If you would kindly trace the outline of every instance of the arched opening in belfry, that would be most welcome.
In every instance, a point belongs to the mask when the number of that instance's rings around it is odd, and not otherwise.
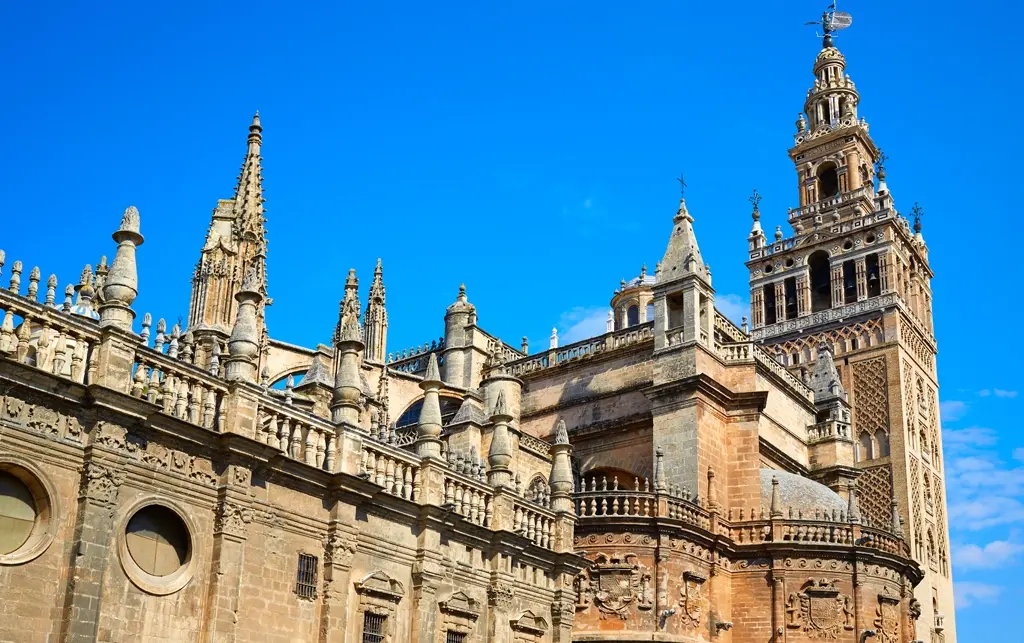
[[[844,303],[851,304],[857,302],[857,290],[856,267],[856,261],[850,260],[843,263],[842,268],[843,281]]]
[[[818,169],[817,174],[819,199],[822,199],[836,196],[839,192],[839,179],[836,164],[829,162],[821,165]]]
[[[447,425],[451,419],[458,411],[462,403],[462,399],[439,394],[439,403],[441,414],[442,425]],[[406,409],[395,423],[396,428],[401,428],[418,424],[420,415],[423,405],[423,398],[420,398]]]
[[[808,261],[811,296],[811,306],[812,312],[818,312],[830,309],[832,305],[831,298],[831,271],[828,252],[819,249],[808,257]]]
[[[627,310],[627,326],[630,327],[639,324],[639,309],[638,305],[634,305],[629,306]]]
[[[874,459],[874,452],[871,434],[864,430],[860,435],[858,443],[856,446],[856,458],[857,462]]]
[[[881,286],[879,264],[879,259],[877,254],[871,254],[866,257],[866,267],[867,293],[868,297],[875,297],[881,295]]]
[[[798,313],[797,296],[796,281],[795,277],[790,277],[784,280],[785,312],[785,316],[787,320],[797,318]]]

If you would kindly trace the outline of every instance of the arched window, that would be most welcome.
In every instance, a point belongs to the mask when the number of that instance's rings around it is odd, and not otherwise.
[[[875,297],[881,295],[881,285],[878,254],[871,254],[866,257],[866,267],[867,293],[868,297]]]
[[[639,309],[638,305],[633,305],[629,306],[627,310],[627,326],[631,327],[632,326],[639,324]]]
[[[821,165],[818,169],[817,174],[819,199],[823,199],[836,196],[839,192],[839,180],[836,165],[830,162]]]
[[[874,458],[873,451],[872,437],[867,431],[863,431],[860,435],[858,446],[857,461],[870,460]]]
[[[856,262],[852,260],[842,263],[844,301],[847,305],[857,302]]]
[[[549,493],[547,485],[544,477],[538,474],[531,481],[525,493],[525,496],[528,500],[537,501]]]
[[[832,305],[831,296],[831,271],[828,252],[819,250],[809,255],[808,260],[811,295],[812,312],[818,312],[830,309]]]
[[[763,297],[765,316],[765,325],[770,325],[774,324],[778,321],[777,316],[777,311],[776,292],[774,283],[768,283],[763,288]]]
[[[447,425],[451,419],[457,412],[461,406],[462,400],[458,398],[441,395],[439,401],[441,413],[442,425]],[[396,428],[402,428],[408,426],[417,424],[419,420],[419,416],[423,405],[422,397],[405,410],[395,424]]]
[[[884,431],[879,430],[875,433],[878,446],[878,457],[888,457],[890,454],[890,443],[888,434]]]
[[[785,314],[786,319],[793,319],[797,318],[798,307],[797,304],[797,298],[796,281],[795,277],[790,277],[784,280]]]

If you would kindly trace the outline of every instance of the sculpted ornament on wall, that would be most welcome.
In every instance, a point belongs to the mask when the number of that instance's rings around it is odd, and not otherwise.
[[[112,504],[116,501],[119,489],[126,477],[123,471],[109,467],[90,461],[84,467],[80,492],[81,496],[98,503],[105,504]]]
[[[489,602],[497,611],[507,613],[512,609],[515,597],[514,587],[510,584],[498,581],[488,588],[488,598]]]
[[[680,590],[681,597],[679,601],[680,611],[680,618],[685,627],[699,627],[703,613],[704,598],[702,592],[706,579],[703,575],[688,571],[683,573],[683,584]]]
[[[899,643],[899,628],[900,622],[899,597],[890,591],[888,587],[884,587],[883,592],[878,595],[879,606],[876,610],[876,617],[874,624],[877,630],[879,643]]]
[[[787,603],[787,628],[800,629],[813,639],[837,639],[842,631],[854,629],[854,611],[852,598],[839,592],[835,585],[836,580],[821,579],[816,581],[811,579],[805,584],[801,593],[790,593]]]
[[[638,610],[648,610],[653,608],[654,600],[654,591],[650,571],[640,563],[636,555],[631,553],[617,554],[598,554],[591,566],[574,579],[575,601],[575,610],[582,610],[593,604],[599,609],[602,619],[614,614],[625,621],[631,608],[634,604]]]

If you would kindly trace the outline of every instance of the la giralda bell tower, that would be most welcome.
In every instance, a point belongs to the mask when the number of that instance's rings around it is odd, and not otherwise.
[[[954,643],[955,633],[936,368],[936,347],[932,318],[931,270],[916,204],[907,217],[898,210],[886,182],[884,156],[870,136],[868,123],[859,113],[860,95],[846,71],[846,60],[827,34],[813,65],[814,80],[798,119],[790,155],[795,167],[799,206],[788,211],[792,235],[786,236],[779,225],[769,240],[762,229],[756,197],[749,245],[752,335],[797,375],[807,377],[823,345],[831,349],[852,404],[852,439],[857,456],[856,483],[861,514],[877,525],[891,520],[891,499],[895,497],[914,556],[926,573],[915,594],[922,608],[917,637],[935,642]]]

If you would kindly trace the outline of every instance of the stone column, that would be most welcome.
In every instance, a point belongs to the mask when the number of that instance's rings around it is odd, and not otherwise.
[[[756,329],[764,326],[764,311],[763,288],[758,287],[751,290],[751,301],[752,327]]]
[[[91,643],[97,640],[104,575],[111,549],[114,545],[113,516],[120,488],[125,478],[123,467],[116,454],[95,446],[89,446],[85,455],[85,464],[80,485],[73,540],[70,549],[72,553],[60,628],[60,642],[65,643]]]
[[[880,290],[880,294],[886,294],[890,292],[892,279],[890,272],[892,264],[889,251],[879,255],[879,268]]]
[[[248,527],[254,517],[248,504],[247,489],[251,480],[251,470],[238,464],[232,464],[227,467],[219,494],[214,527],[211,567],[212,574],[208,592],[209,610],[204,629],[204,641],[210,643],[228,643],[237,640],[237,616]]]
[[[784,281],[778,281],[774,283],[775,295],[776,319],[776,323],[786,320],[785,299],[785,290]]]
[[[348,602],[349,592],[352,586],[351,572],[358,534],[352,527],[353,520],[334,520],[329,524],[327,535],[324,542],[324,566],[323,592],[321,600],[320,623],[318,643],[345,643],[348,629]],[[334,514],[338,516],[337,508],[345,507],[354,513],[355,504],[346,504],[338,502]]]
[[[412,586],[412,643],[435,643],[437,634],[437,595],[438,585],[444,580],[444,569],[440,559],[440,532],[429,526],[424,526],[421,532],[419,547],[419,559],[413,564]]]
[[[861,257],[855,260],[856,291],[857,295],[857,301],[861,301],[867,299],[867,285],[866,262],[866,257]]]
[[[796,278],[797,304],[797,316],[801,317],[805,316],[811,312],[810,299],[809,278],[806,271]]]
[[[505,570],[498,570],[491,573],[491,583],[488,589],[488,632],[485,640],[489,643],[511,643],[512,640],[510,622],[515,601],[514,579],[512,575]]]
[[[831,276],[832,308],[843,306],[845,302],[844,293],[843,272],[842,263],[831,265]]]

